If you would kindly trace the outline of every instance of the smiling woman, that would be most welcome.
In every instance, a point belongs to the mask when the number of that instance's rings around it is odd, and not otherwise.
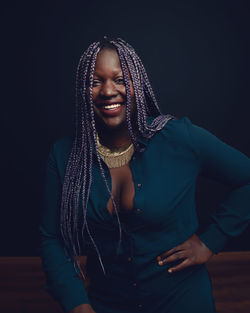
[[[229,238],[239,235],[247,226],[250,219],[250,161],[247,156],[223,142],[207,130],[192,123],[188,117],[177,118],[169,114],[165,115],[161,113],[142,62],[132,47],[121,38],[105,39],[92,43],[83,54],[78,65],[76,81],[76,123],[75,134],[64,137],[55,142],[48,157],[40,227],[43,268],[47,276],[46,289],[62,306],[66,313],[134,313],[138,312],[177,313],[189,312],[196,313],[215,313],[210,279],[205,265],[212,255],[220,252]],[[212,222],[206,230],[199,234],[195,202],[196,182],[199,174],[231,186],[231,191],[221,205],[221,210],[212,216]],[[87,256],[86,268],[82,271],[78,256]],[[81,278],[85,279],[84,271],[91,281],[87,292]]]
[[[109,146],[112,142],[109,137],[112,133],[116,132],[116,136],[122,143],[117,142],[117,146],[125,145],[131,142],[126,123],[126,90],[120,60],[115,48],[105,47],[98,54],[96,61],[95,69],[93,77],[93,85],[92,92],[96,126],[98,131],[102,130],[102,137],[104,146]],[[134,92],[132,82],[128,71],[131,98],[130,101],[130,110],[134,128],[135,128],[136,119],[135,112],[136,107],[135,106]]]

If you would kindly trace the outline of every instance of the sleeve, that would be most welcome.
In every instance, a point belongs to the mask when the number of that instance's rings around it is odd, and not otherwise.
[[[87,294],[83,280],[80,279],[75,269],[74,263],[66,254],[59,235],[59,214],[61,198],[62,185],[59,176],[55,155],[55,144],[54,144],[48,156],[44,182],[43,199],[42,207],[40,217],[39,234],[40,232],[40,256],[42,260],[42,268],[46,275],[46,284],[45,288],[50,295],[57,301],[60,303],[65,312],[68,312],[75,307],[81,304],[90,303]]]
[[[190,133],[190,139],[197,154],[200,162],[200,175],[204,176],[222,183],[228,185],[230,189],[229,193],[220,205],[220,210],[211,216],[212,222],[203,233],[199,235],[200,239],[216,254],[220,252],[231,237],[235,237],[239,235],[248,227],[250,219],[250,158],[238,150],[227,144],[205,129],[194,124],[186,117],[185,119]]]

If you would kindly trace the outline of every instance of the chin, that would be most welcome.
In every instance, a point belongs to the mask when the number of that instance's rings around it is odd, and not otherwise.
[[[120,120],[112,118],[114,119],[111,119],[110,117],[109,121],[105,121],[105,125],[106,129],[113,130],[117,130],[122,128],[127,127],[126,120],[127,119]]]
[[[117,130],[124,127],[124,126],[128,126],[126,124],[126,116],[120,117],[121,116],[114,117],[110,117],[96,116],[96,123],[98,128],[104,128],[107,130]]]

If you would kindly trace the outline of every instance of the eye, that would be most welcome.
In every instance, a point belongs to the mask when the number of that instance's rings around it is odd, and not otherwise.
[[[116,82],[119,84],[124,84],[124,80],[123,77],[121,77],[117,79],[116,78]]]
[[[93,79],[93,87],[97,86],[100,82],[100,81],[95,79],[94,81]]]

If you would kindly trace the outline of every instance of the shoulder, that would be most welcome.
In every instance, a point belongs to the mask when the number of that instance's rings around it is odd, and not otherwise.
[[[73,135],[66,135],[56,140],[53,144],[53,148],[55,153],[62,153],[68,150],[71,150],[72,148],[74,137]]]
[[[161,143],[165,142],[169,142],[176,146],[181,147],[181,146],[193,151],[200,159],[201,154],[205,156],[214,153],[218,154],[220,150],[221,151],[227,150],[229,146],[213,133],[208,130],[207,129],[192,122],[190,118],[186,116],[183,117],[169,120],[164,126],[156,135],[156,136]]]
[[[189,117],[186,116],[180,117],[171,116],[174,118],[168,119],[166,123],[156,134],[157,137],[161,137],[171,141],[185,141],[189,139],[190,134],[190,130],[194,125],[191,121]],[[150,125],[154,121],[154,117],[149,116],[147,120]],[[165,114],[166,118],[168,117]]]
[[[174,149],[174,151],[178,151],[182,154],[187,152],[193,154],[197,159],[198,155],[198,152],[194,144],[193,135],[195,133],[194,129],[199,126],[194,125],[189,117],[185,116],[181,117],[176,117],[174,115],[172,119],[167,120],[166,124],[152,137],[151,144],[153,148],[156,148],[163,152],[167,149]],[[150,117],[149,122],[153,121],[154,118]]]

